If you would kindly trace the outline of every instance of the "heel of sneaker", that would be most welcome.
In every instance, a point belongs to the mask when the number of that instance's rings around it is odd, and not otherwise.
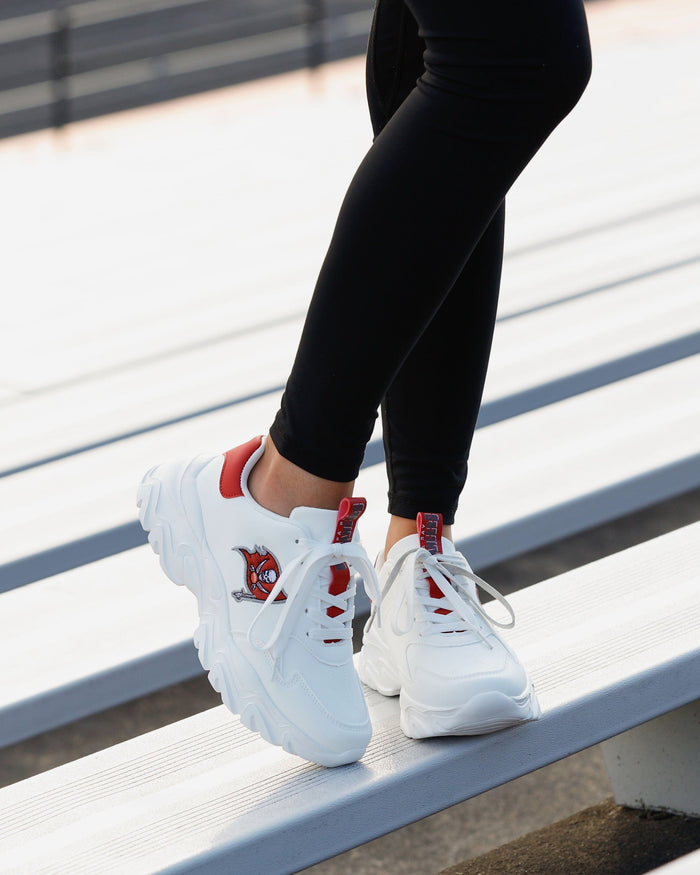
[[[196,476],[214,457],[200,457],[192,462],[168,463],[153,468],[143,478],[137,492],[138,517],[143,528],[148,534],[148,540],[153,550],[159,557],[161,566],[168,577],[177,585],[185,585],[199,597],[202,590],[202,574],[194,545],[202,544],[203,532],[198,502],[192,496]]]
[[[184,585],[184,576],[177,564],[173,562],[173,558],[176,554],[172,530],[168,522],[158,516],[157,509],[161,486],[161,481],[154,474],[157,469],[153,469],[144,478],[138,488],[137,497],[138,516],[142,527],[148,536],[148,541],[154,553],[159,557],[161,566],[169,579],[178,585]]]

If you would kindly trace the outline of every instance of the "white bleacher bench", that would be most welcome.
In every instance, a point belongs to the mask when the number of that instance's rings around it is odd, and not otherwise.
[[[8,215],[25,207],[27,186],[45,185],[46,207],[31,217],[34,236],[9,247],[5,267],[29,291],[13,302],[25,321],[7,322],[0,350],[0,399],[5,404],[0,440],[0,664],[14,666],[0,686],[0,745],[6,745],[193,676],[200,669],[190,637],[197,621],[189,594],[166,583],[153,557],[139,547],[78,567],[91,548],[96,559],[143,535],[135,519],[134,488],[149,466],[172,457],[229,449],[271,422],[289,367],[322,252],[350,171],[367,148],[368,133],[360,64],[351,76],[343,66],[324,72],[324,92],[309,95],[307,82],[296,78],[225,93],[212,104],[190,104],[100,133],[97,162],[89,125],[74,128],[75,145],[34,166],[21,147],[3,144],[15,173],[3,189]],[[691,93],[663,88],[654,67],[619,47],[598,60],[613,70],[615,90],[593,81],[578,111],[556,132],[509,195],[509,228],[499,320],[466,492],[455,525],[457,542],[478,569],[700,486],[700,310],[698,306],[700,178],[695,137],[686,129]],[[356,490],[370,501],[359,528],[371,554],[381,545],[386,485],[381,464],[363,469]],[[695,80],[679,73],[695,64],[694,45],[659,46],[651,40],[645,48],[688,89]],[[664,125],[648,116],[649,95],[662,93]],[[174,173],[193,199],[183,223],[181,192],[171,184]],[[231,251],[230,203],[235,203],[239,247]],[[301,131],[280,155],[278,132]],[[273,166],[276,210],[256,211],[268,201]],[[74,239],[89,240],[78,263],[71,254]],[[130,193],[141,188],[149,195],[141,212]],[[590,130],[606,131],[593,151]],[[104,270],[116,249],[129,254]],[[644,149],[629,150],[630,130]],[[64,185],[76,198],[61,200]],[[99,276],[100,297],[91,293]]]
[[[545,373],[563,380],[578,377],[577,393],[554,403],[544,395],[528,412],[498,420],[476,431],[467,493],[455,525],[456,540],[477,569],[700,486],[700,407],[695,402],[695,387],[700,384],[700,353],[682,358],[603,385],[581,383],[582,374],[613,367],[627,355],[642,356],[690,327],[700,329],[695,289],[700,273],[699,264],[678,272],[673,283],[654,279],[559,308],[508,321],[500,358],[496,348],[486,404],[502,408],[518,394],[543,395]],[[99,561],[23,586],[0,595],[6,631],[0,640],[0,661],[17,666],[0,690],[0,745],[6,745],[94,712],[193,676],[200,671],[190,636],[197,623],[188,594],[165,585],[161,571],[145,548],[136,548]],[[149,465],[166,458],[249,439],[251,424],[270,421],[279,398],[271,393],[236,406],[83,452],[0,479],[0,520],[4,534],[0,547],[0,590],[13,587],[10,564],[32,550],[40,552],[129,525],[139,530],[134,507],[135,485]],[[369,508],[360,525],[363,539],[372,552],[381,545],[386,486],[384,467],[378,463],[362,470],[356,491],[369,499]],[[22,462],[21,416],[15,417],[3,432],[7,457]],[[37,618],[52,618],[41,638],[53,648],[50,667],[34,644]],[[113,397],[104,386],[110,427],[122,421],[123,396]],[[544,369],[539,334],[546,335],[557,350],[556,366]],[[252,340],[239,340],[233,356],[240,380]],[[75,391],[62,399],[85,416],[87,394]],[[619,331],[634,302],[639,323],[634,334]],[[290,346],[298,324],[292,320],[281,335]],[[282,360],[276,361],[267,386],[280,379]],[[26,402],[38,421],[42,398]],[[196,386],[199,392],[206,362],[200,360]],[[616,328],[600,337],[600,320]],[[149,374],[139,379],[146,388],[157,380]],[[133,376],[120,387],[137,389]],[[152,409],[147,397],[140,398],[146,409]]]
[[[214,126],[195,112],[174,136],[167,125],[137,139],[154,145],[145,158],[128,139],[107,154],[114,173],[99,175],[99,201],[85,195],[85,152],[66,150],[41,178],[60,178],[77,194],[47,226],[6,253],[24,287],[46,290],[17,298],[32,332],[8,330],[0,351],[0,397],[8,413],[0,430],[0,665],[0,745],[6,745],[201,672],[191,640],[197,612],[190,594],[167,583],[147,547],[108,556],[117,536],[135,541],[134,487],[147,467],[169,457],[227,449],[270,422],[288,369],[320,255],[346,181],[342,176],[366,147],[365,103],[343,95],[313,107],[295,93],[273,100],[264,88],[253,95],[215,110],[236,123]],[[694,783],[658,777],[699,773],[696,719],[700,689],[700,528],[695,525],[513,595],[519,624],[507,635],[533,674],[544,712],[540,722],[480,738],[410,741],[398,729],[398,702],[369,694],[375,738],[359,764],[326,771],[269,746],[220,707],[0,791],[0,872],[291,872],[601,741],[617,800],[698,814]],[[700,186],[695,137],[685,127],[694,99],[680,87],[669,90],[654,71],[695,64],[696,46],[679,42],[641,62],[634,48],[602,59],[614,70],[616,89],[601,89],[561,135],[567,146],[539,156],[510,198],[511,227],[493,356],[465,499],[455,527],[459,545],[476,567],[485,566],[700,486],[700,311],[698,307]],[[380,464],[363,469],[356,491],[371,501],[360,528],[370,551],[381,543],[386,487]],[[277,128],[314,131],[285,167],[270,143],[270,118]],[[226,210],[195,204],[182,221],[182,192],[171,185],[175,173],[186,191],[225,191]],[[255,205],[265,202],[272,166],[280,170],[274,194],[294,210],[265,211],[263,235]],[[24,170],[3,191],[20,209],[35,171]],[[84,262],[60,268],[60,246],[85,237]],[[241,247],[231,251],[230,202],[239,205]],[[153,209],[135,214],[133,192],[141,186],[153,195]],[[102,237],[92,227],[104,201],[111,203]],[[663,105],[663,125],[648,119],[647,106]],[[81,567],[80,548],[105,557]],[[233,165],[248,171],[221,189]],[[104,271],[119,248],[129,257]],[[120,302],[123,320],[104,301]],[[91,294],[97,276],[102,296]]]
[[[700,263],[690,263],[671,273],[618,283],[634,269],[635,251],[623,257],[621,240],[609,281],[609,288],[565,302],[568,275],[553,276],[583,245],[567,243],[516,258],[523,270],[512,294],[503,301],[484,407],[487,424],[476,432],[468,490],[455,526],[457,541],[477,569],[700,485],[700,409],[693,399],[700,380],[700,357],[694,345],[700,336],[700,314],[695,291],[700,275]],[[0,434],[3,463],[8,469],[30,467],[0,479],[0,590],[16,587],[11,565],[129,526],[143,537],[135,517],[134,487],[147,467],[170,456],[226,447],[250,437],[251,424],[271,421],[287,361],[292,354],[300,323],[293,300],[281,323],[237,335],[231,343],[198,346],[162,363],[156,361],[55,392],[19,401]],[[6,632],[0,639],[0,661],[17,667],[0,689],[0,745],[5,745],[193,676],[200,670],[190,638],[196,621],[188,594],[165,585],[154,559],[142,548],[137,548],[57,575],[48,558],[45,579],[0,595]],[[370,500],[360,531],[371,551],[380,545],[387,485],[381,464],[363,469],[356,490]],[[240,404],[206,414],[188,415],[224,402],[232,385],[245,386]],[[50,667],[34,644],[38,617],[51,619],[40,637],[53,648]],[[631,222],[658,236],[668,221],[662,217]],[[251,376],[247,364],[259,346],[271,351]],[[236,316],[247,331],[261,317],[252,309]],[[700,213],[700,202],[683,207],[690,225]],[[183,420],[151,431],[148,426],[179,418]],[[69,424],[57,418],[61,410],[70,411]],[[676,256],[687,256],[689,243],[683,242]]]
[[[543,710],[540,721],[484,736],[416,741],[406,738],[399,729],[398,700],[367,691],[375,735],[364,757],[357,763],[337,770],[314,766],[260,740],[222,706],[0,790],[0,860],[12,873],[179,872],[290,873],[671,712],[681,715],[666,745],[672,750],[683,714],[696,716],[700,691],[700,522],[519,592],[512,597],[519,623],[507,636],[531,671]],[[694,737],[693,761],[683,765],[697,775],[700,764],[700,736]],[[697,783],[691,805],[700,807]],[[662,807],[677,809],[667,798]]]
[[[700,407],[694,403],[694,387],[700,384],[700,354],[479,430],[474,449],[475,465],[466,510],[458,517],[455,529],[457,542],[476,568],[509,557],[700,485]],[[184,591],[167,584],[159,566],[145,546],[0,594],[7,633],[0,639],[0,661],[16,666],[0,690],[0,745],[5,745],[196,675],[200,670],[190,636],[197,623],[194,603]],[[53,476],[91,483],[95,472],[104,471],[127,492],[132,516],[137,467],[146,468],[143,448],[107,448],[99,452],[97,459],[79,457],[55,464],[68,472],[43,472],[45,489]],[[380,546],[386,480],[382,465],[363,470],[356,491],[369,497],[369,510],[360,525],[365,544]],[[509,451],[512,446],[536,447],[545,433],[547,445],[522,457]],[[41,638],[52,653],[47,666],[44,649],[35,647],[38,618],[43,618]],[[654,399],[656,417],[647,422],[650,399]],[[182,425],[174,429],[173,442],[183,440]],[[85,507],[81,516],[91,519],[92,502]],[[69,489],[56,483],[56,493]]]

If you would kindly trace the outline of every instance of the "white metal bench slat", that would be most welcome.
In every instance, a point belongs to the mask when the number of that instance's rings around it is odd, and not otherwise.
[[[8,252],[7,271],[15,270],[31,293],[16,303],[25,316],[8,325],[7,343],[0,345],[0,371],[18,387],[35,387],[62,376],[79,375],[103,363],[108,349],[120,349],[113,363],[130,359],[143,338],[138,323],[147,323],[150,350],[169,347],[177,335],[206,337],[213,324],[233,324],[240,309],[284,307],[291,290],[278,287],[302,264],[297,307],[304,307],[345,185],[370,140],[359,63],[351,73],[324,73],[324,91],[311,93],[303,76],[281,78],[282,87],[245,86],[229,91],[213,113],[209,105],[180,104],[178,111],[193,122],[174,137],[167,113],[139,119],[135,157],[133,120],[105,138],[95,124],[71,132],[71,150],[42,160],[10,143],[0,146],[14,166],[3,195],[18,208],[20,220],[31,220],[33,233]],[[653,62],[639,62],[639,49],[619,50],[596,61],[612,65],[617,89],[609,89],[595,77],[577,112],[557,131],[515,187],[510,199],[513,221],[508,236],[517,246],[645,206],[700,190],[700,180],[686,108],[694,103],[694,77],[679,74],[695,61],[695,48],[680,42],[646,48],[679,83],[671,96],[666,87],[653,115],[638,111],[660,87]],[[644,249],[644,232],[608,250],[628,261],[635,247]],[[663,248],[679,246],[693,223],[678,220]],[[46,197],[27,217],[22,200],[29,184]],[[33,316],[41,308],[49,326],[35,346],[29,328],[41,331]],[[259,211],[258,204],[268,202],[271,183],[275,188],[275,211]],[[74,240],[91,239],[91,246],[75,259]],[[608,260],[599,247],[590,245],[588,261]],[[659,254],[651,245],[639,255],[649,265]],[[95,296],[91,272],[100,272],[100,294]],[[113,170],[107,178],[100,172],[105,155]],[[188,222],[180,216],[183,197],[188,202]],[[285,150],[279,150],[278,130],[285,130]],[[105,301],[119,301],[118,318]],[[202,323],[200,300],[206,305],[208,322]],[[591,138],[591,130],[606,130],[606,137]],[[645,145],[630,155],[629,141]],[[261,289],[271,302],[261,306]],[[134,204],[134,187],[142,196]],[[38,247],[46,256],[33,258]],[[180,186],[170,184],[176,172]],[[57,288],[57,274],[66,284]]]
[[[692,488],[700,482],[700,415],[694,395],[700,380],[700,355],[477,431],[471,455],[472,467],[454,529],[457,541],[465,542],[470,559],[478,568]],[[382,500],[370,501],[362,527],[368,545],[379,547],[385,508]],[[385,489],[384,473],[379,465],[361,472],[357,487],[358,494],[381,498]]]
[[[14,872],[110,872],[128,866],[130,874],[155,870],[229,872],[234,858],[237,872],[291,872],[563,757],[697,698],[700,661],[700,524],[696,524],[513,595],[520,622],[510,637],[533,674],[543,708],[540,722],[479,738],[413,742],[399,732],[397,700],[370,695],[375,737],[360,764],[329,771],[300,761],[246,733],[223,706],[0,791],[0,846],[3,861]]]
[[[8,410],[0,444],[5,471],[123,435],[240,398],[282,387],[295,352],[302,319],[294,318],[286,325],[274,325],[228,341],[187,351],[126,370],[17,401]],[[498,403],[501,409],[511,394],[529,391],[536,404],[539,385],[578,376],[577,389],[591,388],[591,378],[585,371],[608,364],[608,379],[614,378],[617,360],[700,331],[700,315],[693,295],[700,275],[700,263],[665,274],[654,276],[514,319],[507,319],[498,326],[484,398],[486,405]],[[528,281],[534,268],[535,284],[558,290],[561,298],[581,286],[558,284],[550,275],[545,283],[541,274],[552,264],[566,260],[567,252],[539,257],[541,265],[523,264],[520,282]],[[540,391],[543,401],[548,400],[545,389]],[[624,275],[617,271],[607,275],[614,277]]]
[[[144,546],[2,594],[4,641],[0,642],[0,662],[14,665],[0,687],[0,746],[7,745],[99,710],[132,699],[202,672],[191,637],[198,622],[195,599],[184,589],[169,585],[149,546]]]
[[[478,458],[455,529],[457,538],[475,565],[481,566],[697,485],[700,478],[700,413],[694,410],[693,389],[700,381],[700,356],[604,389],[548,409],[480,430],[473,454]],[[100,709],[190,677],[199,671],[190,636],[196,622],[193,602],[186,592],[167,586],[150,548],[138,548],[2,595],[7,630],[0,643],[0,662],[17,666],[0,694],[0,744],[7,744]],[[362,472],[357,490],[369,494],[370,505],[360,527],[370,550],[380,545],[382,535],[385,476],[381,467]],[[51,619],[41,637],[52,652],[51,666],[45,665],[45,650],[34,646],[37,618]],[[647,413],[651,398],[658,399],[654,417]],[[129,512],[133,514],[133,494],[128,494]],[[528,447],[514,455],[512,446]],[[537,449],[543,433],[548,443]]]
[[[622,483],[676,463],[682,466],[680,482],[674,480],[668,492],[656,485],[647,503],[690,489],[697,484],[700,468],[693,462],[700,449],[700,412],[693,400],[700,380],[700,354],[477,431],[472,455],[474,471],[457,520],[457,539],[471,537],[503,523],[503,500],[510,518],[522,519],[617,483]],[[0,481],[0,523],[6,535],[0,548],[0,564],[134,521],[133,491],[144,471],[159,460],[189,456],[208,448],[220,451],[247,439],[256,424],[271,421],[278,399],[270,396],[239,407],[203,417],[73,457]],[[385,504],[385,479],[380,465],[362,471],[358,484],[358,494],[366,493],[370,503],[364,528],[369,548],[379,548],[373,533],[380,533]],[[480,565],[491,561],[490,548],[473,560]],[[471,519],[471,508],[478,509],[477,519]]]

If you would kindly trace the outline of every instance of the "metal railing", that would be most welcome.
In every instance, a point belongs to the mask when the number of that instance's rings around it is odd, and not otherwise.
[[[51,126],[60,127],[74,120],[160,101],[302,67],[317,67],[329,60],[364,52],[370,23],[372,0],[6,0],[0,7],[0,137]]]

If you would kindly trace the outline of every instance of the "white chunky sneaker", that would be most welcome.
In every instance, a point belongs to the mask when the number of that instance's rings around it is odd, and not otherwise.
[[[343,499],[338,512],[297,506],[288,518],[272,513],[255,502],[247,488],[248,475],[264,450],[264,438],[257,438],[227,453],[157,466],[145,475],[138,492],[139,518],[167,576],[177,584],[186,585],[198,598],[200,621],[194,637],[201,662],[229,710],[239,714],[243,723],[273,743],[314,763],[335,767],[361,758],[371,737],[371,725],[362,690],[353,663],[351,626],[355,589],[349,566],[360,573],[368,587],[378,596],[375,571],[355,535],[355,523],[366,507],[364,498]]]
[[[394,545],[379,570],[383,623],[379,629],[372,614],[366,626],[358,666],[360,678],[367,685],[387,696],[400,694],[401,728],[408,737],[422,738],[446,735],[472,735],[485,733],[537,718],[541,714],[530,679],[519,660],[493,628],[495,624],[507,629],[515,620],[510,605],[495,589],[475,576],[465,559],[443,535],[441,514],[418,514],[416,535],[408,536]],[[496,623],[486,615],[477,595],[476,583],[504,604],[512,618],[509,624]]]

